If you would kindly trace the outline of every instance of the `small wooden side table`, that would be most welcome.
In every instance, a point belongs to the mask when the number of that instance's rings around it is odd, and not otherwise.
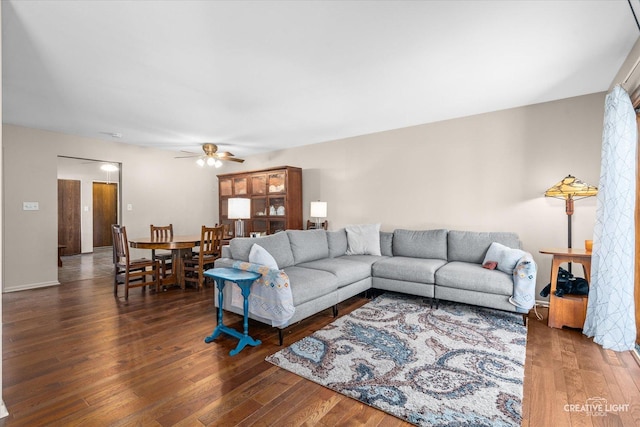
[[[566,294],[562,297],[557,297],[555,294],[558,276],[558,270],[561,264],[566,262],[570,262],[582,264],[585,278],[590,283],[591,259],[591,252],[584,249],[568,248],[549,248],[538,251],[543,254],[548,254],[553,256],[551,271],[551,289],[549,297],[549,304],[548,327],[561,328],[565,326],[573,328],[583,328],[585,319],[588,300],[588,295],[576,295]]]
[[[204,339],[205,343],[210,343],[223,333],[239,339],[239,342],[236,348],[230,351],[231,356],[238,354],[242,349],[248,345],[255,346],[261,344],[261,341],[253,338],[248,335],[248,300],[252,283],[262,275],[259,273],[231,268],[215,268],[204,271],[204,276],[213,278],[218,289],[218,315],[217,319],[218,323],[212,334]],[[223,291],[226,281],[236,283],[241,289],[244,302],[243,312],[244,316],[242,333],[223,324]]]

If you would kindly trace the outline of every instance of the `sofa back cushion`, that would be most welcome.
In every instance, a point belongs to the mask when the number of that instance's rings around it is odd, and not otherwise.
[[[329,257],[329,249],[326,231],[320,229],[316,230],[308,230],[304,231],[300,230],[288,230],[287,232],[294,258],[295,264],[299,264]]]
[[[399,256],[428,259],[438,259],[447,260],[447,230],[442,229],[432,230],[422,230],[418,231],[412,230],[396,229],[393,234],[393,240],[392,244],[394,256]]]
[[[348,246],[346,230],[344,228],[336,231],[327,231],[326,234],[328,242],[329,252],[329,257],[333,258],[345,255]]]
[[[256,238],[235,238],[231,240],[230,245],[231,254],[233,259],[249,262],[249,256],[252,245],[257,244],[262,247],[274,257],[279,268],[282,269],[294,264],[294,257],[291,248],[288,236],[286,232],[280,232],[275,234]]]
[[[347,235],[348,248],[346,254],[349,255],[381,255],[380,244],[380,223],[374,224],[366,224],[350,225],[345,227]]]
[[[448,236],[448,261],[460,261],[480,264],[482,263],[489,248],[494,241],[510,248],[520,249],[521,245],[518,234],[510,232],[482,232],[460,231],[449,231]]]
[[[380,231],[380,247],[382,256],[393,256],[392,242],[393,242],[393,232],[384,232]]]

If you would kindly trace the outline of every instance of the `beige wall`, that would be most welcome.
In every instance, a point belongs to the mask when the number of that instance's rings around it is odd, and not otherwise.
[[[150,223],[164,224],[173,223],[176,234],[198,234],[200,225],[216,223],[217,219],[217,186],[214,169],[197,167],[193,161],[186,159],[173,159],[177,153],[85,138],[3,124],[4,160],[3,164],[4,188],[4,242],[6,249],[3,259],[4,273],[3,288],[4,292],[57,284],[57,155],[103,160],[122,163],[122,202],[125,207],[122,211],[122,223],[131,237],[148,235]],[[22,211],[23,201],[38,201],[39,211]],[[132,251],[133,256],[148,256],[148,251]],[[132,204],[133,211],[126,210],[127,204]]]
[[[317,144],[248,157],[243,165],[228,165],[222,170],[196,168],[191,161],[173,159],[174,153],[4,125],[5,179],[12,184],[5,186],[5,244],[12,250],[5,252],[5,291],[57,283],[57,268],[55,261],[57,240],[56,155],[92,158],[123,163],[122,178],[123,205],[134,204],[134,211],[123,210],[123,224],[127,225],[130,236],[147,234],[149,223],[173,223],[177,233],[192,233],[201,223],[217,222],[217,202],[216,173],[288,165],[302,167],[305,219],[312,199],[327,201],[330,229],[337,229],[348,224],[380,222],[383,230],[440,228],[485,231],[513,231],[519,233],[525,249],[533,254],[539,266],[538,289],[549,281],[550,259],[537,253],[541,247],[566,246],[567,222],[563,201],[543,197],[544,191],[570,173],[596,186],[599,176],[604,92],[564,100]],[[574,247],[581,247],[584,239],[591,238],[595,214],[595,198],[577,201],[574,219]],[[26,212],[21,210],[23,201],[40,201],[40,212]],[[31,268],[35,261],[39,269]]]
[[[391,231],[396,228],[422,229],[439,228],[484,231],[513,231],[519,234],[525,249],[533,254],[539,266],[538,290],[549,282],[550,258],[539,254],[538,249],[545,247],[567,247],[567,219],[563,201],[543,197],[544,191],[570,173],[593,185],[599,184],[600,154],[605,93],[586,96],[351,138],[252,156],[240,168],[249,170],[278,165],[298,166],[303,168],[304,217],[308,218],[309,202],[316,199],[328,202],[328,217],[330,228],[335,229],[354,223],[381,222],[383,230]],[[596,198],[576,201],[573,222],[573,247],[583,247],[585,239],[591,239],[595,216]]]

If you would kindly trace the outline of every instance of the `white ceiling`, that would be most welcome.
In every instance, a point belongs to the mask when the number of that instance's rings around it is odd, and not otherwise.
[[[627,0],[513,1],[29,1],[2,0],[3,122],[95,138],[111,139],[108,133],[122,133],[122,142],[169,149],[197,151],[201,142],[212,142],[240,156],[598,92],[607,90],[639,34]]]

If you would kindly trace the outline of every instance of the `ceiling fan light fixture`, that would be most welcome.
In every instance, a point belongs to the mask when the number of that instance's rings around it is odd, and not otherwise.
[[[217,159],[215,162],[214,166],[217,168],[219,168],[223,165],[221,160]]]
[[[208,157],[206,161],[207,165],[212,166],[214,166],[216,162],[216,159],[212,157]]]
[[[200,158],[196,161],[196,162],[198,166],[202,167],[206,164],[205,163],[204,159]]]

